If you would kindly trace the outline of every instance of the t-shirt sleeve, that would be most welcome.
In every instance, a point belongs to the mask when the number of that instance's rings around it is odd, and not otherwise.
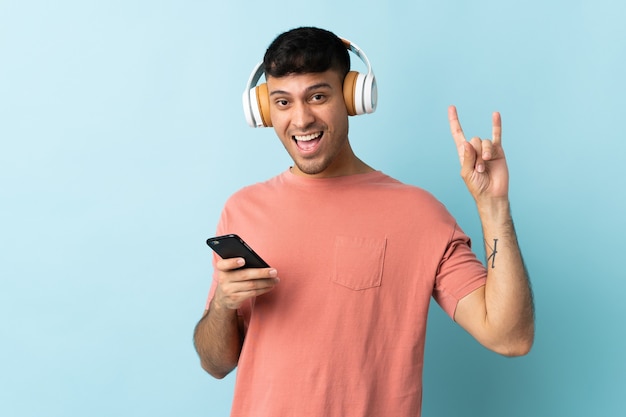
[[[458,302],[464,297],[485,284],[487,272],[485,267],[478,259],[471,249],[471,242],[469,237],[455,224],[451,238],[440,263],[435,280],[435,285],[433,296],[436,301],[449,316],[453,318]]]
[[[216,263],[220,258],[216,253],[212,251],[212,264],[213,268],[212,281],[205,304],[205,310],[208,310],[217,288],[217,274]],[[246,330],[249,322],[253,300],[248,300],[237,310],[237,314],[243,318],[244,322],[244,331]],[[225,234],[231,233],[227,224],[228,223],[227,219],[228,217],[226,207],[222,213],[216,229],[216,236],[227,235]]]
[[[211,250],[212,254],[212,272],[213,270],[212,278],[212,282],[210,287],[208,296],[206,300],[205,306],[205,310],[208,310],[210,303],[214,296],[217,287],[216,272],[215,264],[220,258],[215,252]],[[226,208],[224,208],[222,212],[216,229],[215,236],[220,236],[226,234],[226,228],[227,230],[226,221],[227,216],[226,213]]]

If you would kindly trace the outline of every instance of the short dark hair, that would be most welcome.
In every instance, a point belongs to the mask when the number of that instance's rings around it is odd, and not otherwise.
[[[263,62],[265,74],[274,77],[280,77],[292,74],[321,73],[331,69],[336,70],[343,80],[350,69],[350,58],[346,46],[340,38],[330,31],[314,27],[300,27],[280,34],[271,44],[266,51]]]

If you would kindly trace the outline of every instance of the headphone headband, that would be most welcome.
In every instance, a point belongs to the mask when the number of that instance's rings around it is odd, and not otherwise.
[[[358,57],[360,58],[362,62],[366,65],[368,73],[369,74],[373,75],[372,67],[369,60],[364,52],[357,45],[346,39],[340,38],[348,50],[354,53]]]
[[[345,39],[341,38],[346,48],[357,56],[367,66],[367,74],[364,75],[351,70],[345,77],[343,87],[343,93],[349,115],[357,115],[375,112],[377,104],[377,87],[375,77],[369,60],[363,51],[355,44]],[[243,95],[243,108],[248,125],[252,127],[271,127],[269,99],[266,83],[256,86],[264,74],[263,61],[255,66],[250,76]]]

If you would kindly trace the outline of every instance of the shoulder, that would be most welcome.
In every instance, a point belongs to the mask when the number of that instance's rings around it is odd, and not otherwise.
[[[456,221],[442,202],[431,192],[419,186],[405,183],[388,176],[385,187],[388,193],[385,197],[394,204],[403,207],[407,216],[415,217],[419,217],[438,224],[454,225]]]
[[[431,205],[437,208],[442,208],[443,204],[429,191],[416,185],[408,184],[384,174],[383,175],[378,182],[374,184],[374,187],[378,187],[381,191],[384,190],[391,194],[394,194],[396,198],[402,198],[415,203],[420,204]]]
[[[282,173],[267,180],[248,185],[245,186],[234,192],[227,200],[226,205],[236,204],[237,203],[246,202],[260,198],[273,190],[279,189],[282,175]]]

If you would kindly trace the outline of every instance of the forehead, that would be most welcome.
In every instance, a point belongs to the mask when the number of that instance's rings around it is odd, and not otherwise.
[[[296,94],[309,92],[312,89],[321,89],[325,88],[333,90],[336,89],[342,90],[343,86],[343,82],[337,71],[329,70],[324,72],[318,73],[291,74],[281,77],[277,77],[267,76],[267,80],[268,91],[270,95],[275,94]]]

